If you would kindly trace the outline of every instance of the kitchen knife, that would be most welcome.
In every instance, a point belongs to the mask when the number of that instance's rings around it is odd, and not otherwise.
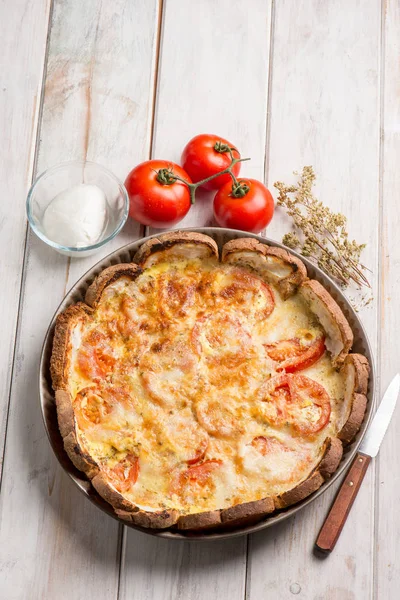
[[[338,539],[362,482],[371,459],[376,456],[393,415],[400,389],[400,374],[396,374],[387,389],[354,459],[346,477],[341,486],[334,502],[317,538],[316,545],[319,550],[328,553],[332,551]]]

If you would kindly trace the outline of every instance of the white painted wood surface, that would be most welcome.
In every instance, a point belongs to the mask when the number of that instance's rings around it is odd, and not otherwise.
[[[22,0],[11,4],[4,2],[0,5],[0,36],[3,46],[0,55],[0,130],[2,138],[0,153],[0,277],[3,288],[1,306],[3,339],[1,344],[0,383],[0,475],[1,470],[14,351],[17,316],[18,311],[27,224],[26,223],[24,198],[31,183],[45,59],[46,40],[49,20],[50,0],[38,0],[35,4],[30,0]]]
[[[379,247],[376,242],[379,237],[379,90],[380,2],[349,2],[345,0],[325,4],[321,11],[321,3],[316,0],[295,3],[288,1],[276,3],[274,21],[273,73],[271,87],[271,123],[268,184],[277,180],[290,181],[292,171],[312,163],[318,176],[316,193],[324,202],[348,216],[350,233],[357,239],[366,241],[365,261],[374,271],[371,284],[376,284]],[[290,599],[294,595],[305,599],[356,600],[369,597],[373,582],[373,547],[371,537],[374,527],[374,468],[372,464],[356,501],[353,511],[332,555],[324,561],[312,554],[316,534],[332,501],[337,485],[315,501],[309,508],[272,532],[273,542],[261,533],[251,537],[249,557],[249,599],[274,598]],[[361,312],[374,351],[376,351],[376,304]],[[277,240],[287,229],[287,221],[283,216],[271,223],[268,233]]]
[[[3,569],[0,578],[0,599],[58,599],[116,598],[118,588],[123,527],[90,505],[61,470],[52,455],[38,408],[37,377],[40,352],[49,317],[62,299],[66,290],[93,262],[83,258],[71,264],[69,260],[48,250],[31,232],[27,242],[21,307],[12,385],[0,503],[0,561]],[[60,161],[84,157],[108,164],[121,177],[131,164],[148,158],[151,136],[152,108],[154,89],[154,70],[158,33],[158,2],[124,2],[54,2],[48,50],[47,72],[38,153],[38,171]],[[136,236],[140,228],[130,225],[119,238],[118,244],[125,243]],[[122,140],[123,156],[119,157],[118,140]],[[23,204],[24,190],[18,200]],[[142,68],[132,68],[136,61]],[[111,245],[103,254],[112,250]]]
[[[380,392],[383,393],[394,372],[399,369],[400,347],[399,325],[400,320],[398,307],[400,284],[400,247],[399,243],[400,213],[397,206],[400,193],[400,174],[398,166],[398,160],[400,153],[400,106],[399,101],[400,79],[400,65],[398,60],[400,49],[400,3],[391,0],[384,3],[382,15],[382,48],[383,56],[381,80],[382,98],[381,136],[382,146],[380,172],[381,180],[380,197],[381,219],[380,254],[380,284],[379,295],[380,307],[378,337],[380,351],[378,355],[380,371]],[[374,592],[376,598],[396,598],[399,592],[400,568],[399,518],[397,512],[400,499],[400,474],[398,468],[400,453],[399,435],[400,421],[400,414],[397,410],[380,452],[377,466],[374,491],[375,499]]]
[[[400,150],[399,69],[400,6],[398,0],[267,1],[205,0],[196,3],[179,0],[117,0],[113,2],[64,0],[20,0],[0,3],[0,29],[3,51],[0,57],[0,126],[3,136],[0,165],[0,234],[2,290],[2,361],[0,367],[0,438],[5,449],[0,498],[0,599],[132,599],[139,600],[217,598],[279,600],[295,597],[316,600],[396,599],[400,583],[398,530],[399,526],[400,478],[398,474],[400,412],[396,415],[377,461],[371,468],[334,553],[322,562],[312,554],[313,542],[332,499],[333,489],[283,525],[252,536],[219,543],[170,542],[128,530],[102,514],[80,495],[54,459],[41,422],[36,387],[39,352],[47,324],[65,292],[100,256],[74,262],[55,254],[25,229],[24,199],[36,162],[38,172],[61,160],[84,157],[103,163],[123,179],[131,167],[151,156],[179,161],[181,150],[191,136],[202,131],[217,132],[237,144],[252,161],[243,165],[243,174],[265,179],[271,189],[275,179],[289,180],[293,170],[312,163],[318,175],[317,192],[327,204],[347,214],[352,235],[368,243],[364,259],[373,270],[375,302],[361,313],[375,351],[381,392],[399,367],[398,298],[400,280],[398,155]],[[209,199],[205,193],[181,226],[199,226],[213,223]],[[103,254],[145,233],[131,222]],[[279,210],[266,234],[278,240],[286,229],[286,220]]]

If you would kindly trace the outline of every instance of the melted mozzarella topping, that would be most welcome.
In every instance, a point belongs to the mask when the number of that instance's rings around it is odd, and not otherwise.
[[[184,259],[178,255],[173,262],[152,262],[135,281],[124,277],[107,287],[93,317],[78,322],[72,332],[69,368],[69,388],[73,398],[79,441],[100,467],[109,473],[130,457],[139,457],[138,479],[123,492],[126,498],[145,510],[176,508],[186,514],[216,509],[281,493],[303,481],[320,459],[324,440],[337,431],[344,418],[343,377],[333,369],[328,354],[300,373],[323,385],[331,401],[331,419],[321,430],[311,435],[302,435],[288,422],[274,423],[258,392],[266,381],[277,374],[278,364],[267,355],[265,345],[302,336],[305,330],[312,338],[323,335],[323,330],[298,294],[284,302],[275,288],[236,266],[219,264],[210,259]],[[315,412],[305,406],[302,418],[315,419]]]

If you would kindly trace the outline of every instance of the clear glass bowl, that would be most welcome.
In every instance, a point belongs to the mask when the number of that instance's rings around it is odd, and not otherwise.
[[[71,161],[56,165],[43,172],[35,181],[29,191],[26,203],[27,215],[30,226],[35,234],[48,245],[64,255],[75,257],[82,257],[92,255],[116,236],[122,228],[127,220],[129,207],[129,200],[127,192],[122,182],[111,172],[101,165],[88,161]],[[43,229],[43,216],[48,205],[59,193],[71,187],[83,183],[97,185],[104,193],[106,197],[106,219],[104,228],[100,238],[94,244],[82,247],[64,246],[48,238]]]

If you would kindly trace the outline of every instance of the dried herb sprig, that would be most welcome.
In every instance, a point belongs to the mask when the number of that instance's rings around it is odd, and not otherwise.
[[[316,178],[313,168],[305,165],[301,174],[297,185],[287,186],[281,182],[277,182],[273,185],[279,192],[277,203],[286,209],[288,215],[293,219],[294,231],[286,234],[281,241],[290,248],[299,250],[302,255],[308,257],[322,269],[337,280],[343,287],[347,287],[351,281],[356,283],[358,287],[372,288],[364,272],[369,270],[360,261],[360,256],[366,244],[359,244],[355,241],[350,241],[346,230],[347,220],[343,214],[333,212],[313,195],[312,190]]]

